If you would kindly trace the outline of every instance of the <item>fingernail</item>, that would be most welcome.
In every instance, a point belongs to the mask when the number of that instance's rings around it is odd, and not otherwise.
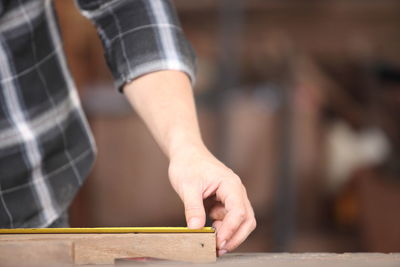
[[[227,253],[227,250],[219,250],[218,253],[219,256],[221,256]]]
[[[222,249],[223,250],[226,244],[226,240],[225,239],[222,243],[221,241],[220,249]]]
[[[188,227],[188,228],[192,229],[196,229],[201,227],[201,223],[199,218],[192,218],[189,220]]]

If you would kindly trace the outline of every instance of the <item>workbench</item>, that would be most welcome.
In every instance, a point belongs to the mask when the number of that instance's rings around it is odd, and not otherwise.
[[[192,264],[172,262],[148,263],[130,263],[127,261],[116,262],[116,266],[147,266],[151,267],[162,266],[195,266],[236,267],[320,267],[400,267],[400,253],[387,254],[377,253],[346,253],[342,254],[328,253],[233,253],[229,253],[219,258],[215,263],[201,264]]]
[[[400,253],[391,254],[371,253],[345,253],[343,254],[327,253],[249,253],[244,254],[228,254],[219,258],[217,262],[210,265],[221,266],[239,267],[244,266],[259,267],[263,266],[272,267],[353,267],[357,266],[368,267],[400,267]]]
[[[232,267],[265,267],[400,267],[400,253],[385,254],[379,253],[346,253],[342,254],[328,253],[230,253],[218,258],[216,262],[204,264],[199,264],[171,261],[153,262],[134,262],[127,260],[116,261],[115,265],[101,265],[102,267],[121,266],[146,266],[150,267],[165,266],[199,266]],[[20,265],[9,265],[12,266],[30,266],[22,261]],[[65,266],[65,264],[55,265],[50,266]],[[98,265],[84,265],[87,266],[100,266]]]

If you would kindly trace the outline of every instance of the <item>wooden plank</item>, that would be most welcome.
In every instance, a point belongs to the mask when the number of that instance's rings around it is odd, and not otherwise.
[[[144,256],[178,261],[197,262],[212,262],[216,260],[216,251],[215,234],[208,234],[129,234],[125,237],[103,236],[95,241],[93,238],[81,239],[75,243],[75,263],[80,264],[88,264],[97,262],[106,263],[113,263],[115,258],[140,257]]]
[[[106,233],[96,234],[0,234],[0,255],[9,255],[6,257],[17,257],[21,253],[25,253],[26,249],[30,251],[25,257],[27,262],[30,262],[28,257],[34,257],[36,250],[38,254],[41,249],[41,245],[31,245],[37,242],[45,245],[49,248],[60,242],[70,242],[68,247],[64,247],[66,255],[72,255],[72,260],[62,256],[59,257],[59,263],[70,263],[71,261],[76,264],[113,264],[115,260],[119,258],[140,257],[151,257],[171,260],[203,263],[216,261],[216,246],[215,233],[205,233],[124,233],[110,234]],[[11,250],[8,245],[19,243]],[[67,251],[73,251],[68,254]]]
[[[20,228],[10,229],[0,228],[0,234],[35,234],[39,233],[46,234],[52,233],[52,234],[75,233],[211,233],[215,232],[214,228],[210,227],[204,227],[200,229],[190,229],[186,227],[97,227],[95,228]]]

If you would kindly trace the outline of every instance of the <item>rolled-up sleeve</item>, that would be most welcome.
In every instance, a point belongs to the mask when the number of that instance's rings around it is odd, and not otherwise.
[[[122,91],[123,86],[136,78],[151,72],[162,70],[178,70],[187,73],[193,85],[195,78],[195,58],[194,51],[182,32],[174,7],[168,0],[75,0],[83,15],[90,19],[95,25],[103,44],[107,63],[115,79],[117,87]]]

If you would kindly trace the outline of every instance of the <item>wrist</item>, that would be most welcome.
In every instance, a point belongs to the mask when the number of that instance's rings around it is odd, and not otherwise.
[[[208,151],[202,141],[193,140],[189,140],[183,141],[183,140],[178,143],[172,146],[169,152],[169,157],[170,161],[172,161],[177,158],[180,158],[195,154],[204,154],[208,153]]]
[[[195,154],[204,154],[209,153],[200,136],[195,134],[191,134],[187,132],[182,131],[182,132],[174,134],[174,137],[171,139],[168,151],[168,158],[172,161],[177,158],[186,157],[184,156]]]

